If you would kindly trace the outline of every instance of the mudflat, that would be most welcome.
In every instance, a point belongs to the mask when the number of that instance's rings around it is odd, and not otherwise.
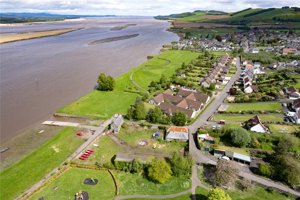
[[[37,38],[52,36],[59,35],[70,32],[75,30],[77,29],[64,29],[62,30],[52,30],[44,31],[28,32],[22,33],[4,34],[0,34],[0,44],[12,42],[23,40],[25,40]]]
[[[5,26],[1,27],[0,33],[5,34],[53,30],[74,29],[81,29],[76,31],[70,32],[55,36],[49,37],[45,37],[2,44],[0,50],[1,59],[0,64],[1,114],[0,118],[1,126],[1,139],[2,143],[11,139],[36,124],[50,118],[52,114],[62,107],[89,92],[94,88],[99,73],[104,72],[115,77],[120,75],[139,65],[147,60],[147,56],[157,54],[160,50],[163,44],[169,43],[179,38],[176,34],[166,31],[171,26],[169,22],[156,20],[152,18],[95,18],[78,21],[62,22],[54,22],[17,26]],[[129,35],[138,34],[138,37],[134,37],[127,39],[108,42],[95,45],[89,45],[90,42],[110,38]],[[137,24],[120,30],[110,30],[114,27],[125,26],[129,24]]]

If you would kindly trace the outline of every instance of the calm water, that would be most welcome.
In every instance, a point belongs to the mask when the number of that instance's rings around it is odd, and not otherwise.
[[[1,103],[1,140],[5,141],[13,137],[37,123],[41,122],[47,119],[59,108],[92,90],[95,84],[97,77],[100,72],[104,72],[113,76],[117,76],[142,63],[146,60],[146,56],[158,53],[162,45],[178,39],[176,35],[166,31],[170,23],[163,21],[159,21],[152,19],[113,18],[109,19],[88,19],[81,21],[48,23],[9,27],[0,27],[0,33],[9,33],[66,28],[83,28],[77,31],[58,36],[49,37],[4,44],[0,45]],[[101,39],[132,34],[139,34],[139,36],[130,39],[94,45],[87,45],[91,42]],[[111,28],[127,24],[138,24],[122,30],[110,30]]]

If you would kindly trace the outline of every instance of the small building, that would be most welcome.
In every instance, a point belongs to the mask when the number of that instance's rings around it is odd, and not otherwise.
[[[180,141],[187,141],[189,137],[188,132],[188,128],[184,127],[171,126],[167,131],[166,136],[166,140],[169,141],[175,140]]]
[[[269,132],[268,128],[261,122],[260,118],[257,115],[255,116],[244,123],[246,128],[251,131],[261,133],[265,133]]]
[[[215,142],[215,138],[210,136],[208,133],[206,134],[200,134],[198,135],[198,139],[203,142],[205,142],[213,144]]]
[[[250,156],[241,154],[234,152],[223,150],[218,149],[214,150],[214,156],[219,157],[217,158],[221,158],[225,156],[229,158],[229,159],[243,164],[248,164],[249,166],[251,162],[251,158]]]
[[[110,126],[110,128],[113,132],[114,133],[118,133],[120,131],[121,127],[124,122],[123,116],[119,114],[115,114],[113,117],[112,122]]]
[[[282,55],[295,54],[297,51],[297,49],[293,48],[284,48],[282,52]]]
[[[154,138],[159,138],[161,134],[158,130],[157,132],[153,133],[152,136]]]

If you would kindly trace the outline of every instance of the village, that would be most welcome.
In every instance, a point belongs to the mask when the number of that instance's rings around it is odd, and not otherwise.
[[[70,143],[69,147],[52,143],[46,144],[45,149],[51,149],[57,154],[65,151],[70,153],[68,158],[59,162],[55,168],[29,189],[21,193],[18,199],[45,199],[50,193],[52,198],[70,197],[70,192],[66,192],[65,185],[66,181],[72,179],[74,185],[71,196],[77,199],[88,199],[88,196],[99,196],[103,199],[126,199],[156,197],[160,195],[167,199],[169,194],[179,198],[183,195],[197,194],[205,196],[216,187],[222,188],[232,196],[241,196],[245,193],[250,196],[259,194],[280,199],[294,199],[299,197],[299,165],[296,157],[299,153],[300,111],[300,60],[299,37],[294,34],[270,31],[252,30],[233,34],[229,33],[215,38],[183,38],[178,42],[173,42],[168,49],[164,48],[159,56],[148,56],[146,63],[121,76],[115,80],[111,77],[104,74],[99,75],[97,89],[87,96],[59,110],[52,119],[43,122],[44,127],[61,127],[64,139]],[[95,101],[95,97],[105,99],[105,105]]]

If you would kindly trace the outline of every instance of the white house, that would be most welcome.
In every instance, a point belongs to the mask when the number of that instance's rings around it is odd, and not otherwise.
[[[250,131],[261,133],[266,133],[266,129],[263,124],[260,123],[250,128]]]
[[[247,86],[244,90],[244,91],[246,94],[250,94],[254,91],[253,90],[251,86]]]
[[[295,120],[296,124],[300,124],[300,109],[297,109],[297,110],[294,115],[293,118]]]

